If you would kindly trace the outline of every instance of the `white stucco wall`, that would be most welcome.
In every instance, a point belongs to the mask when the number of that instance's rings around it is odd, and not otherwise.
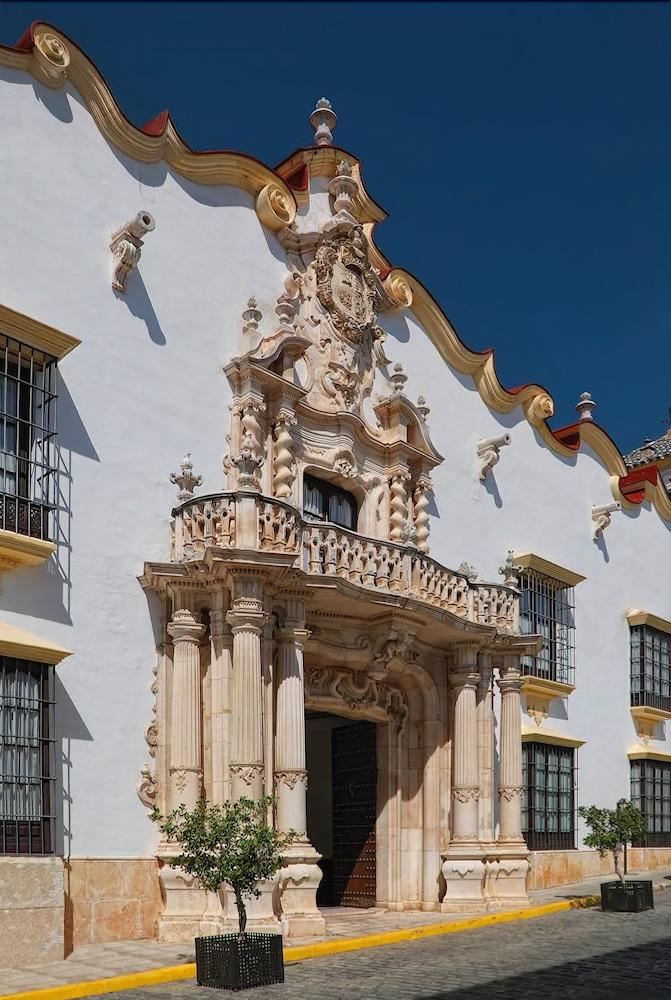
[[[151,853],[156,835],[134,793],[140,764],[147,758],[143,730],[149,719],[154,640],[145,598],[136,580],[144,561],[168,558],[169,517],[176,491],[167,478],[188,450],[208,492],[222,486],[230,391],[221,367],[241,349],[240,315],[252,293],[265,313],[262,329],[268,332],[286,268],[280,243],[258,223],[251,196],[234,188],[196,186],[159,165],[134,164],[107,144],[71,87],[51,92],[20,72],[0,70],[0,166],[3,239],[0,245],[0,300],[9,306],[81,338],[83,344],[60,364],[59,434],[63,497],[57,565],[5,574],[0,592],[2,619],[74,650],[59,668],[58,729],[64,745],[65,855],[133,856]],[[568,702],[568,718],[548,719],[547,726],[588,742],[579,754],[580,801],[607,803],[629,792],[628,748],[637,741],[629,710],[629,651],[626,613],[635,606],[671,618],[671,565],[668,528],[648,506],[615,516],[602,544],[591,542],[591,506],[611,500],[607,473],[589,452],[567,461],[548,451],[519,411],[504,418],[488,410],[469,378],[448,369],[410,313],[380,318],[388,332],[387,355],[406,366],[410,398],[423,393],[432,409],[429,422],[434,444],[446,459],[434,474],[436,509],[432,522],[432,555],[447,565],[474,564],[484,579],[495,580],[508,548],[532,551],[588,577],[576,590],[576,690]],[[154,214],[157,229],[147,237],[139,269],[129,277],[127,295],[118,298],[110,287],[111,261],[109,235],[142,208]],[[486,487],[478,483],[476,440],[505,430],[513,436]],[[322,183],[311,211],[299,215],[321,221],[328,206]]]

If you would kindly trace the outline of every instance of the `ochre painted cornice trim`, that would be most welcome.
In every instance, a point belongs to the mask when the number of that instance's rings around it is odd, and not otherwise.
[[[58,664],[66,657],[71,655],[71,651],[4,622],[0,622],[0,655],[49,664]]]
[[[666,762],[671,762],[671,752],[661,750],[647,747],[636,747],[627,753],[629,760],[656,760]]]
[[[523,743],[530,742],[534,742],[560,746],[578,748],[584,745],[587,741],[578,739],[569,735],[548,731],[541,729],[533,729],[529,727],[522,727],[521,739]]]
[[[524,569],[529,568],[565,584],[569,586],[573,587],[585,580],[585,576],[537,555],[529,552],[527,553],[514,553],[514,559],[515,563]]]
[[[59,360],[79,345],[81,341],[77,338],[12,309],[5,305],[0,303],[0,332],[19,341],[27,344]]]
[[[165,160],[171,168],[194,182],[210,185],[221,184],[239,187],[256,196],[270,183],[277,185],[295,215],[296,203],[292,192],[276,172],[252,156],[228,150],[201,152],[193,151],[180,136],[168,112],[161,112],[143,128],[137,128],[123,114],[102,75],[92,61],[61,31],[45,22],[35,21],[14,47],[0,46],[0,65],[28,72],[40,82],[54,88],[62,86],[67,79],[80,95],[97,126],[107,141],[135,160],[146,163],[154,163]],[[66,54],[58,53],[58,47],[64,48]],[[53,52],[55,38],[57,53]]]
[[[57,546],[53,542],[33,538],[28,536],[3,529],[0,529],[0,570],[11,570],[21,566],[36,566],[46,561],[56,550]]]
[[[627,620],[630,626],[647,625],[660,631],[671,634],[671,622],[656,615],[642,610],[634,609],[628,613]]]

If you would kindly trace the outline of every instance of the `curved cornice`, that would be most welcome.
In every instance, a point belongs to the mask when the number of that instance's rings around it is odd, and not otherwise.
[[[82,98],[95,123],[108,142],[139,162],[153,163],[165,160],[174,171],[195,182],[208,185],[227,184],[241,188],[254,195],[260,220],[275,232],[291,225],[298,209],[292,187],[300,192],[303,180],[295,181],[298,172],[331,175],[338,159],[346,158],[352,165],[359,187],[354,206],[371,245],[371,261],[387,284],[396,280],[410,288],[411,298],[406,307],[412,309],[444,360],[461,373],[471,375],[485,403],[498,412],[507,413],[521,405],[525,416],[551,450],[567,459],[573,457],[583,442],[595,453],[608,471],[612,494],[627,510],[649,501],[665,520],[671,521],[671,500],[659,475],[648,475],[633,485],[622,455],[607,433],[590,420],[554,432],[546,422],[554,413],[553,397],[540,385],[532,384],[505,390],[496,373],[493,350],[474,352],[464,344],[431,294],[412,274],[400,268],[392,268],[373,240],[374,224],[387,216],[368,194],[361,178],[359,159],[336,147],[312,147],[298,150],[273,170],[250,155],[227,150],[194,152],[180,136],[168,112],[163,111],[142,128],[135,127],[121,111],[97,66],[61,31],[42,21],[35,21],[14,46],[0,45],[0,65],[28,72],[41,83],[57,89],[69,81]]]
[[[63,86],[67,80],[79,93],[97,126],[107,141],[134,159],[146,163],[153,163],[165,160],[174,171],[195,182],[208,185],[222,184],[240,187],[257,197],[269,183],[278,186],[288,205],[293,207],[292,220],[296,210],[296,201],[290,189],[276,172],[252,156],[228,150],[197,152],[191,149],[180,136],[168,112],[162,112],[141,129],[134,126],[122,112],[102,75],[92,61],[64,33],[45,22],[36,20],[13,47],[0,45],[0,65],[28,72],[40,82],[54,88]]]

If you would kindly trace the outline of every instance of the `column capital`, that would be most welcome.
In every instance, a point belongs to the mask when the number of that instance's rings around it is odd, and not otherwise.
[[[167,626],[167,630],[173,641],[173,644],[188,643],[199,645],[205,633],[205,625],[198,620],[192,611],[181,609],[174,612],[171,620]]]
[[[264,627],[268,619],[266,614],[262,611],[248,610],[241,610],[235,609],[227,613],[226,620],[231,629],[232,635],[247,634],[251,634],[259,636],[263,633]]]
[[[504,695],[509,692],[520,692],[522,688],[523,678],[518,671],[507,673],[498,678],[497,684],[503,696]]]
[[[522,798],[524,791],[524,787],[519,785],[507,786],[502,786],[499,787],[498,792],[499,798],[502,798],[509,802],[516,798]]]
[[[451,687],[456,690],[471,689],[475,690],[478,686],[480,678],[480,674],[475,670],[462,669],[462,670],[451,671],[448,675],[448,682]]]
[[[305,628],[289,626],[288,624],[283,627],[278,629],[275,636],[277,642],[281,645],[292,645],[297,647],[303,649],[311,634],[311,631]]]

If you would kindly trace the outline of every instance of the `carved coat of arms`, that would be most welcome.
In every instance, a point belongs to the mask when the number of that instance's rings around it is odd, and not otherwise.
[[[317,251],[315,262],[317,281],[317,295],[323,306],[327,309],[338,332],[352,343],[360,343],[366,333],[370,332],[376,317],[376,295],[374,273],[369,261],[366,244],[361,228],[357,226],[345,237],[335,237],[324,240]]]

